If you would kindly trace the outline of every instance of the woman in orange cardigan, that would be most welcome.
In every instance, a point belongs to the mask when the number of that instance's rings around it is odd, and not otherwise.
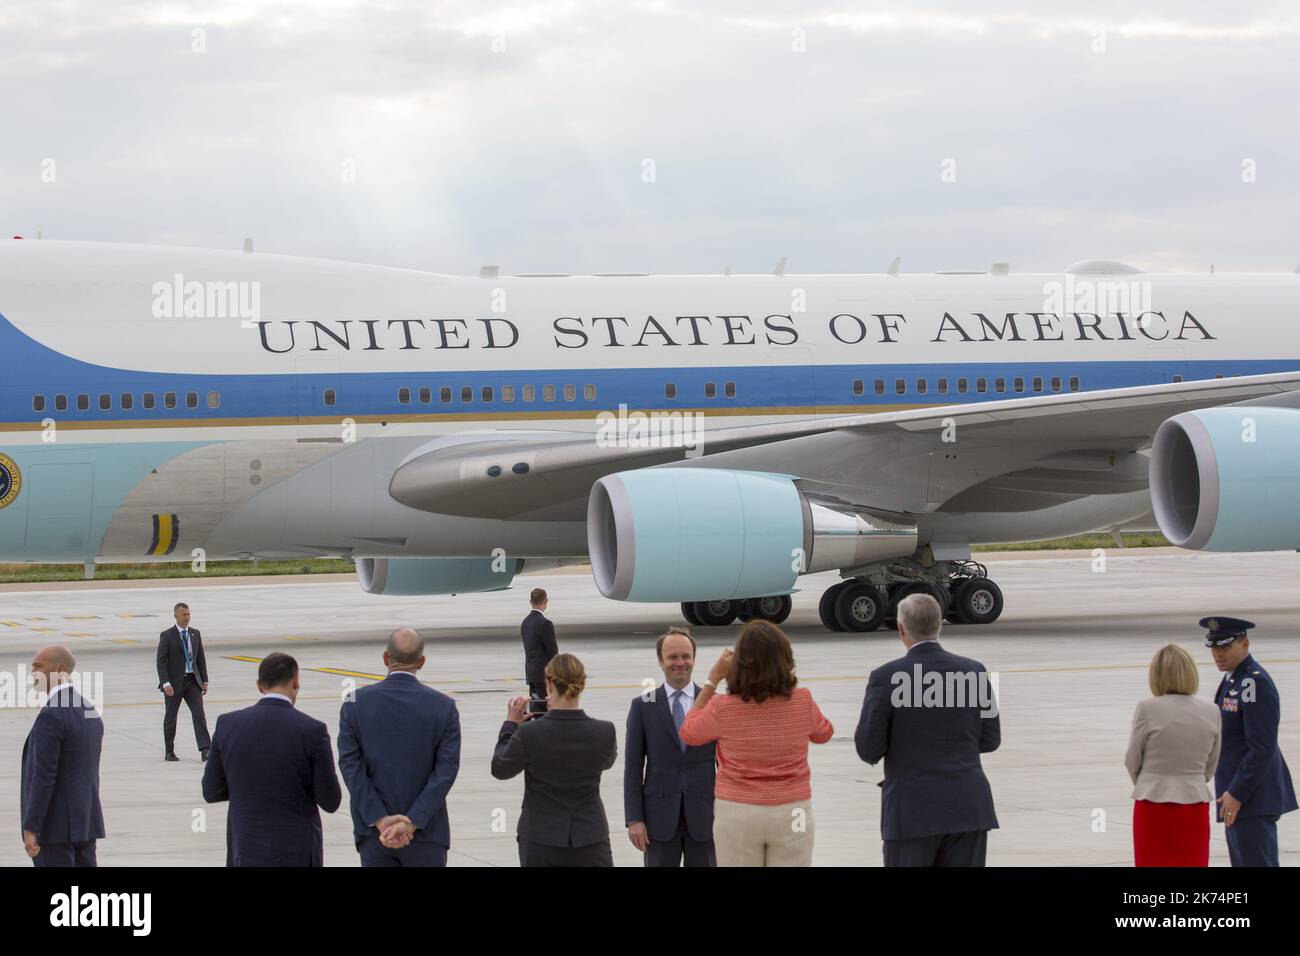
[[[768,621],[753,620],[743,628],[734,648],[725,650],[710,672],[679,731],[680,740],[691,746],[716,741],[717,769],[715,789],[714,838],[718,866],[811,866],[814,837],[810,774],[807,757],[809,741],[825,744],[833,735],[833,726],[823,715],[807,689],[797,687],[791,643],[781,629]],[[726,679],[728,693],[715,696],[717,684]]]

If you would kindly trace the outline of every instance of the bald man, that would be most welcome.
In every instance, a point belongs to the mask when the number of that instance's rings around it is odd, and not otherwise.
[[[41,648],[32,660],[31,671],[36,690],[46,697],[23,747],[21,762],[20,816],[25,850],[36,867],[96,867],[96,841],[106,836],[99,794],[99,770],[103,732],[102,718],[92,703],[84,699],[71,681],[76,661],[68,647],[58,645]]]
[[[344,701],[340,714],[339,763],[350,794],[355,841],[363,867],[445,866],[451,840],[446,800],[460,768],[460,728],[457,708],[452,698],[422,683],[416,675],[425,663],[423,638],[413,628],[398,628],[390,636],[382,658],[388,672],[385,680],[358,689],[352,699]]]

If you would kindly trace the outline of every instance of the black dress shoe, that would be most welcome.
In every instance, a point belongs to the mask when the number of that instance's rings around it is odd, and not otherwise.
[[[173,753],[169,752],[164,757],[165,761],[179,761],[179,757]]]
[[[206,762],[208,759],[209,750],[205,748],[200,750],[201,761]]]

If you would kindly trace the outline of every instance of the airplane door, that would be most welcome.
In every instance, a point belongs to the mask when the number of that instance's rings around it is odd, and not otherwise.
[[[769,348],[764,357],[764,364],[769,374],[763,386],[765,399],[764,403],[770,410],[767,414],[799,418],[812,416],[817,413],[818,399],[810,349],[799,346]]]
[[[87,463],[33,464],[24,480],[24,491],[28,496],[28,506],[24,556],[28,561],[83,562],[94,558],[98,543],[90,541],[93,504],[93,466]]]
[[[313,357],[298,357],[295,362],[295,392],[299,438],[319,437],[326,438],[337,438],[339,423],[342,419],[338,397],[339,361],[335,358]]]

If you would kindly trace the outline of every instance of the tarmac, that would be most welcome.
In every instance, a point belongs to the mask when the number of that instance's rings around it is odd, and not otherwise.
[[[205,643],[211,688],[206,701],[210,729],[219,714],[255,703],[257,660],[274,649],[293,653],[302,669],[299,707],[327,723],[336,742],[340,700],[350,686],[383,678],[383,645],[391,628],[409,623],[425,635],[428,662],[420,678],[457,698],[463,733],[460,773],[449,797],[452,866],[517,866],[515,829],[524,782],[493,780],[488,767],[509,698],[525,692],[519,628],[532,586],[546,587],[561,649],[580,656],[589,674],[583,706],[590,715],[616,722],[621,758],[601,781],[616,866],[641,865],[641,856],[625,837],[622,805],[622,733],[629,705],[647,680],[660,682],[653,643],[667,625],[684,623],[677,605],[619,604],[600,597],[586,568],[520,577],[511,590],[477,595],[399,598],[366,596],[351,575],[0,586],[0,818],[12,821],[11,839],[0,841],[0,865],[29,865],[18,836],[19,758],[33,715],[21,692],[33,652],[46,643],[67,643],[97,692],[106,725],[100,783],[108,836],[98,844],[101,866],[216,866],[224,864],[226,804],[205,805],[199,788],[202,771],[186,707],[178,718],[177,763],[164,763],[154,655],[159,632],[172,625],[172,604],[188,601]],[[1128,866],[1132,863],[1131,788],[1122,760],[1134,707],[1146,695],[1146,665],[1157,648],[1170,641],[1185,645],[1200,663],[1201,697],[1211,699],[1219,678],[1196,621],[1213,613],[1255,620],[1251,651],[1274,678],[1282,698],[1281,747],[1292,769],[1300,765],[1300,556],[1291,552],[1235,555],[1199,554],[1166,549],[1000,553],[979,555],[1006,595],[1005,614],[991,626],[946,625],[940,640],[952,651],[981,660],[997,677],[1003,745],[984,759],[1001,825],[989,838],[988,863],[995,866]],[[804,577],[786,628],[793,642],[799,677],[836,728],[830,743],[810,746],[816,866],[880,866],[880,766],[861,763],[852,743],[868,671],[903,652],[896,631],[832,635],[818,623],[816,601],[835,574]],[[326,865],[357,866],[345,787],[343,807],[324,818]],[[698,629],[697,681],[739,631],[735,627]],[[1300,812],[1279,821],[1282,865],[1300,865]],[[1212,825],[1211,866],[1228,865],[1222,826]]]

